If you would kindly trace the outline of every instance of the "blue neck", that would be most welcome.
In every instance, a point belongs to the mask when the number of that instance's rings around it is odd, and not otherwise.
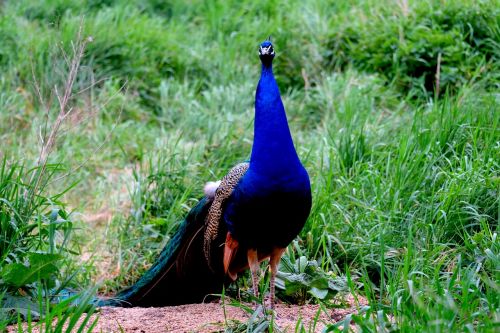
[[[264,176],[274,176],[281,175],[286,176],[298,169],[301,165],[294,147],[280,93],[272,69],[272,63],[267,64],[263,64],[261,75],[256,91],[255,110],[254,139],[250,164],[250,168],[255,172]]]

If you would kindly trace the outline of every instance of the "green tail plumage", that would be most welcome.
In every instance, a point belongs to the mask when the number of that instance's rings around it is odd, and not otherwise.
[[[99,300],[96,304],[100,306],[160,306],[185,304],[203,301],[207,295],[221,292],[224,281],[224,273],[214,273],[209,267],[203,254],[203,238],[205,226],[205,219],[211,202],[204,197],[189,213],[175,234],[165,247],[154,264],[134,285],[119,293],[113,299]]]

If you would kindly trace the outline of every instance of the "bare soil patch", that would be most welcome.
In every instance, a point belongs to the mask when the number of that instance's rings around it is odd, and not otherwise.
[[[243,323],[247,322],[250,316],[247,312],[237,307],[228,305],[224,307],[219,303],[206,303],[154,308],[126,308],[102,307],[98,313],[99,319],[97,325],[93,331],[105,333],[116,332],[150,333],[171,332],[224,332],[225,327],[238,321]],[[277,304],[276,309],[277,316],[275,322],[279,329],[285,332],[294,332],[299,319],[307,332],[320,332],[328,325],[342,320],[349,314],[358,312],[359,308],[367,304],[365,298],[359,298],[357,303],[351,295],[344,299],[345,306],[341,308],[327,309],[326,312],[320,309],[319,305],[305,305],[301,306],[295,305]],[[11,327],[8,332],[17,332],[16,327]],[[313,330],[315,318],[319,318]]]
[[[221,304],[213,303],[195,304],[157,308],[116,308],[108,307],[102,308],[96,331],[109,332],[119,332],[121,327],[125,332],[149,333],[172,332],[223,332],[227,324],[235,323],[233,321],[247,322],[250,316],[247,312],[237,307],[226,305],[224,314],[224,309]],[[307,331],[321,332],[328,325],[344,319],[347,314],[357,312],[357,308],[354,304],[350,304],[344,309],[329,309],[325,312],[320,309],[319,305],[308,305],[300,306],[294,305],[278,304],[276,310],[277,316],[274,323],[284,332],[294,332],[299,318]],[[315,329],[312,329],[316,317],[319,317]]]

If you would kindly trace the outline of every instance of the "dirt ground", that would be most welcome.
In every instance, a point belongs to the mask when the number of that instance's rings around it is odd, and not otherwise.
[[[226,318],[224,314],[224,307],[218,303],[206,303],[204,304],[194,304],[156,308],[124,308],[104,307],[99,310],[99,321],[93,331],[106,333],[117,332],[151,333],[168,332],[224,332],[225,322],[230,325],[236,321],[247,322],[249,318],[249,314],[241,309],[233,306],[225,305]],[[343,320],[346,315],[357,312],[361,306],[366,305],[366,299],[358,299],[358,306],[351,295],[344,299],[345,305],[341,308],[329,309],[325,312],[319,310],[319,305],[306,305],[302,306],[281,304],[277,304],[276,311],[277,315],[275,323],[283,332],[295,332],[295,328],[299,319],[307,332],[320,332],[328,325]],[[314,320],[319,314],[319,319],[313,330]],[[16,332],[17,328],[11,327],[8,332]]]

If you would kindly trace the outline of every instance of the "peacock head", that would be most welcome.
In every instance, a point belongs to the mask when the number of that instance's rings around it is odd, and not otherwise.
[[[259,56],[263,64],[270,64],[275,56],[275,52],[272,44],[270,40],[270,38],[262,43],[261,44],[259,48]]]

